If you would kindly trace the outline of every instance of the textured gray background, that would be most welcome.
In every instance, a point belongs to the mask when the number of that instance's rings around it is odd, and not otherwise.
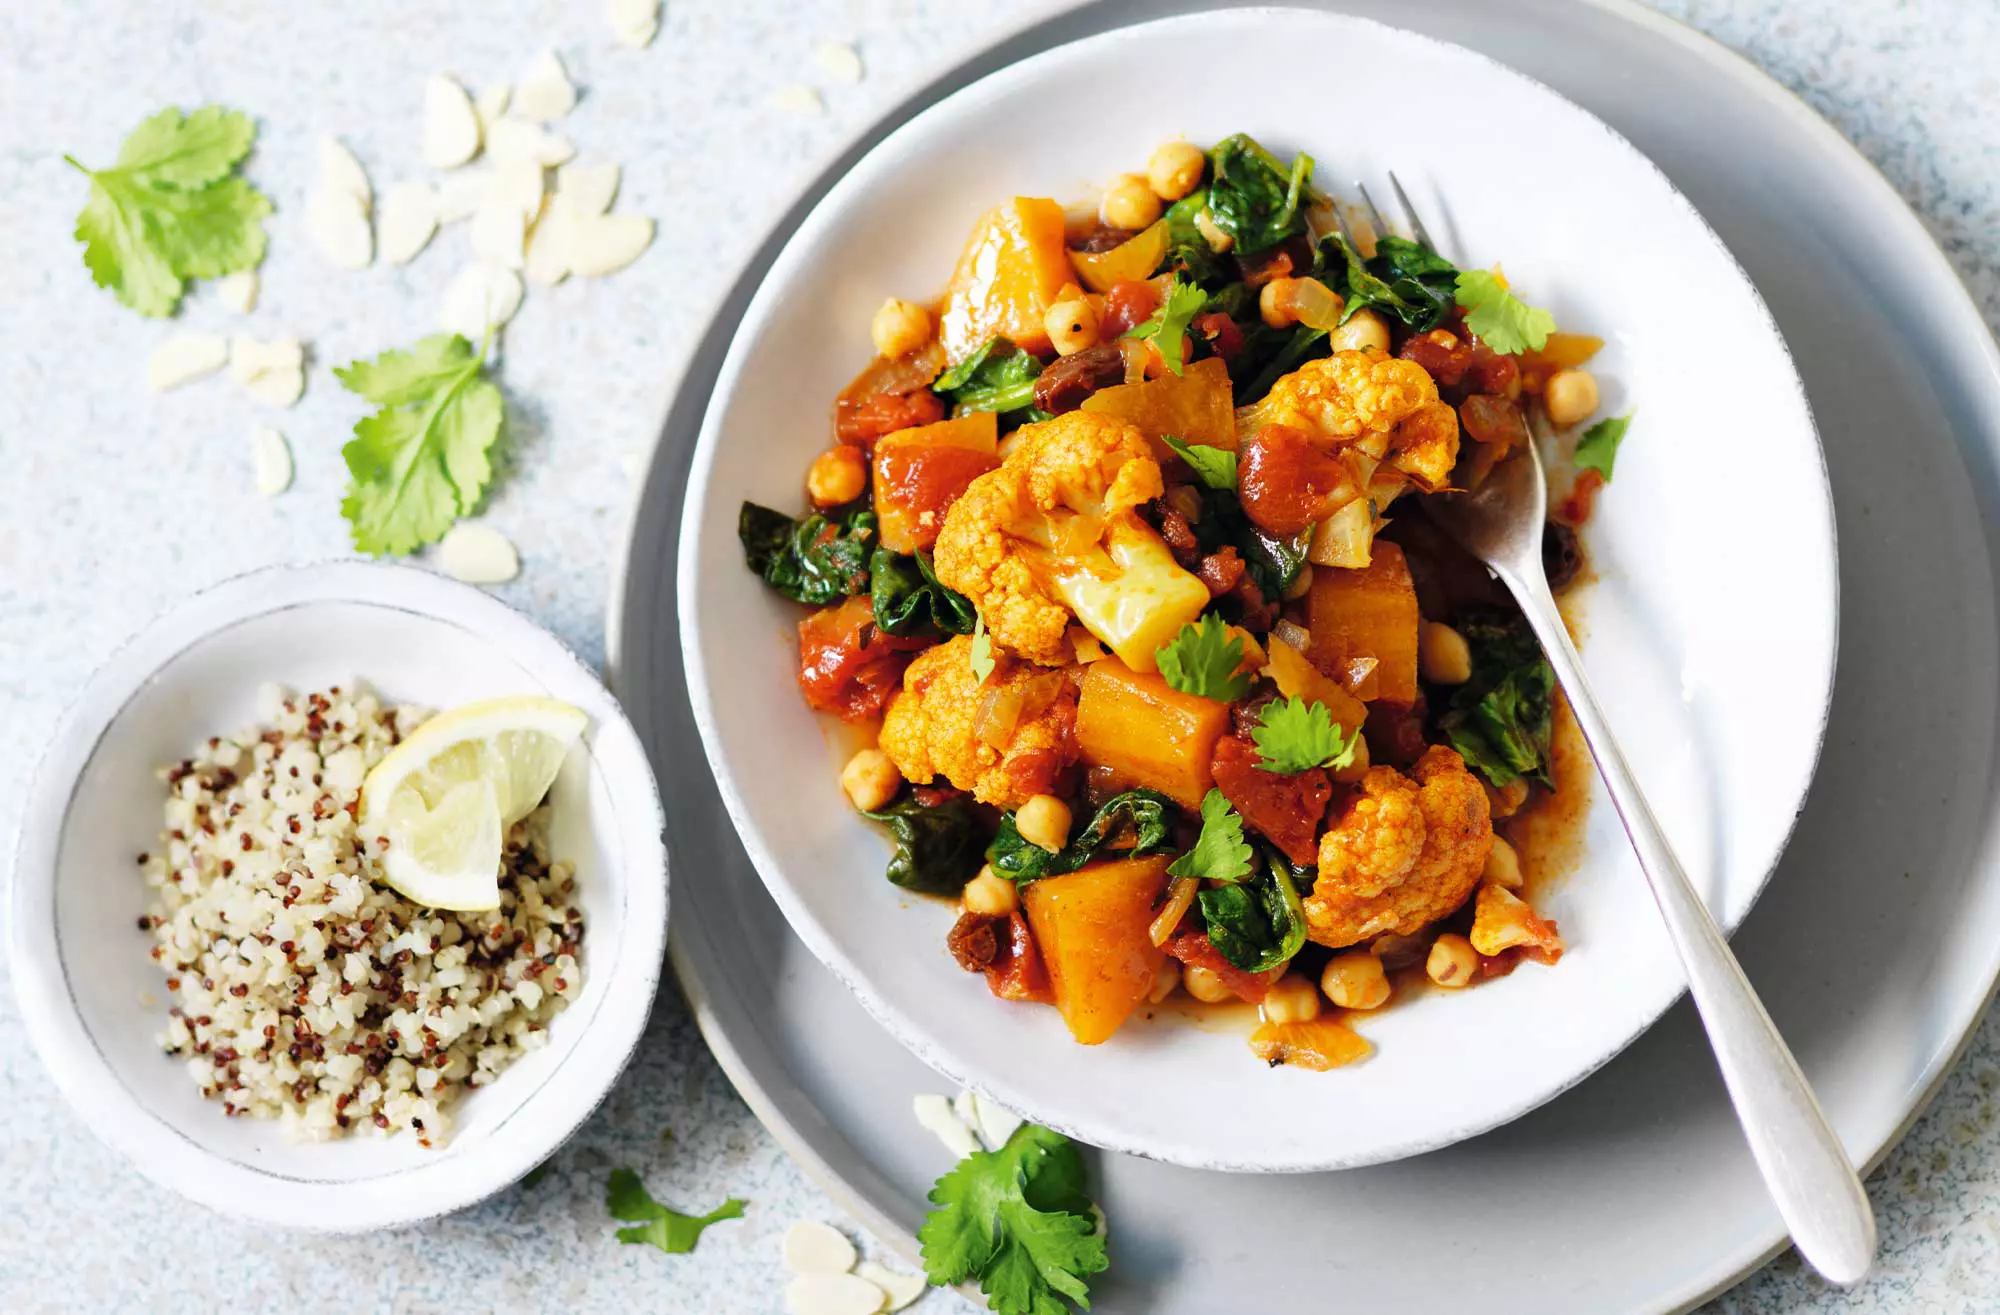
[[[405,270],[333,271],[305,244],[300,223],[319,134],[342,134],[382,187],[419,174],[414,147],[423,77],[452,70],[474,86],[514,79],[535,51],[557,48],[586,97],[563,129],[589,154],[627,165],[620,206],[656,216],[661,238],[637,266],[612,280],[533,294],[506,342],[511,461],[489,515],[523,550],[523,577],[500,590],[591,658],[602,658],[601,619],[634,457],[648,446],[679,364],[735,263],[819,160],[937,61],[1041,6],[1025,0],[673,0],[655,47],[634,53],[612,43],[597,0],[288,4],[244,0],[0,2],[0,866],[10,862],[21,797],[39,749],[85,675],[144,620],[194,589],[254,566],[344,553],[338,448],[359,411],[325,369],[430,332],[440,291],[464,254],[460,228]],[[144,1182],[77,1124],[33,1057],[8,984],[0,987],[0,1310],[272,1309],[776,1311],[782,1282],[776,1240],[795,1217],[842,1218],[760,1129],[708,1057],[671,983],[664,988],[639,1059],[543,1182],[417,1230],[348,1241],[251,1235]],[[164,104],[209,101],[249,109],[263,124],[251,174],[278,205],[262,305],[247,325],[200,292],[181,316],[186,327],[306,338],[312,369],[304,402],[277,419],[299,461],[294,490],[272,501],[251,492],[248,434],[272,419],[223,379],[157,398],[143,388],[145,354],[167,332],[92,289],[68,234],[85,188],[58,156],[106,161],[135,122]],[[1744,52],[1822,111],[1878,164],[1942,242],[1994,325],[2000,321],[2000,8],[1981,0],[1669,0],[1658,6]],[[1990,1018],[1935,1106],[1869,1185],[1884,1224],[1880,1272],[1856,1293],[1831,1292],[1786,1257],[1715,1304],[1728,1312],[1989,1312],[2000,1308],[2000,1024]],[[730,1193],[752,1201],[748,1221],[716,1228],[688,1258],[615,1245],[602,1208],[602,1180],[614,1164],[636,1166],[662,1200],[704,1210]],[[811,57],[824,40],[853,41],[869,69],[861,86],[830,85]],[[824,115],[779,109],[773,93],[799,81],[824,87]]]

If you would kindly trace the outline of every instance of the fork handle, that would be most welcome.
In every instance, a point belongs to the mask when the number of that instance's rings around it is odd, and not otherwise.
[[[1674,853],[1615,740],[1547,586],[1538,573],[1535,579],[1508,579],[1566,695],[1635,850],[1687,975],[1691,992],[1756,1163],[1800,1254],[1826,1279],[1845,1286],[1856,1283],[1868,1272],[1876,1246],[1876,1226],[1865,1190],[1797,1064]]]

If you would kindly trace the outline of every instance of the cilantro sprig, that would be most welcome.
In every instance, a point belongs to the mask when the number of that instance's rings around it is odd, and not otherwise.
[[[1274,700],[1263,707],[1258,725],[1252,728],[1251,737],[1257,749],[1260,769],[1280,774],[1294,774],[1319,767],[1342,768],[1353,764],[1361,736],[1358,730],[1345,735],[1323,702],[1308,702],[1296,695],[1283,700]]]
[[[1170,876],[1203,878],[1220,883],[1233,883],[1250,874],[1254,851],[1245,839],[1243,821],[1220,790],[1211,788],[1204,797],[1201,808],[1202,826],[1194,846],[1170,864],[1166,870]]]
[[[1088,1277],[1108,1268],[1104,1238],[1096,1233],[1080,1155],[1068,1138],[1038,1125],[1022,1124],[999,1150],[975,1152],[939,1179],[928,1197],[934,1206],[918,1233],[927,1276],[934,1285],[950,1285],[977,1279],[991,1309],[1001,1315],[1065,1315],[1066,1300],[1088,1310]]]
[[[1163,442],[1184,460],[1207,488],[1215,490],[1232,490],[1236,488],[1238,456],[1237,452],[1208,445],[1190,444],[1172,435],[1162,435]]]
[[[1542,348],[1555,326],[1554,318],[1547,310],[1529,306],[1511,293],[1497,274],[1491,271],[1474,269],[1459,272],[1456,281],[1456,303],[1468,312],[1465,318],[1465,327],[1495,352],[1513,354]]]
[[[662,1205],[653,1199],[636,1173],[625,1167],[613,1171],[607,1183],[606,1204],[610,1216],[633,1226],[617,1229],[616,1236],[621,1243],[652,1245],[669,1254],[691,1253],[705,1229],[721,1221],[742,1218],[747,1202],[731,1197],[713,1211],[701,1216],[689,1216]]]
[[[1573,463],[1580,470],[1596,470],[1608,483],[1611,479],[1616,456],[1635,413],[1628,412],[1625,416],[1607,418],[1592,425],[1580,436],[1574,452]]]
[[[354,425],[354,437],[342,450],[351,477],[342,506],[356,548],[371,555],[403,554],[443,537],[457,518],[474,510],[491,476],[490,451],[499,436],[505,411],[501,391],[484,375],[484,353],[458,334],[439,334],[423,340],[406,350],[385,352],[371,361],[358,361],[333,371],[343,385],[379,407]]]
[[[248,115],[211,105],[188,114],[170,107],[145,120],[127,137],[113,166],[94,171],[68,155],[63,159],[91,179],[90,197],[75,224],[74,237],[83,244],[83,260],[97,284],[143,315],[165,318],[176,311],[189,278],[215,278],[257,267],[267,247],[262,221],[271,211],[270,202],[235,171],[251,149],[257,130]]]
[[[1156,658],[1161,676],[1170,687],[1178,691],[1223,702],[1233,702],[1246,696],[1253,684],[1249,675],[1237,672],[1245,656],[1243,637],[1230,633],[1230,627],[1212,612],[1201,617],[1196,623],[1184,625],[1178,635],[1157,651]]]
[[[1127,331],[1126,337],[1154,341],[1167,368],[1177,377],[1184,373],[1183,347],[1193,319],[1207,303],[1208,295],[1199,285],[1176,278],[1162,303],[1151,317]]]

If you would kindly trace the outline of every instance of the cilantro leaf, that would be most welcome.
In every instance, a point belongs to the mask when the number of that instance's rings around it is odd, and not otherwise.
[[[1207,303],[1208,295],[1199,285],[1182,281],[1177,277],[1163,302],[1151,317],[1127,331],[1125,336],[1155,342],[1168,369],[1177,376],[1184,373],[1183,347],[1193,319]]]
[[[1634,414],[1629,412],[1621,417],[1606,418],[1590,426],[1579,439],[1574,452],[1573,463],[1579,469],[1597,470],[1607,482],[1611,479],[1615,458]]]
[[[1080,1210],[1081,1159],[1073,1143],[1059,1133],[1024,1123],[997,1152],[976,1151],[939,1179],[928,1197],[934,1206],[918,1233],[927,1276],[934,1285],[950,1285],[977,1278],[992,1310],[1002,1315],[1067,1315],[1064,1298],[1088,1309],[1087,1277],[1108,1267],[1103,1238],[1094,1233],[1094,1220]]]
[[[1528,306],[1508,290],[1493,272],[1485,270],[1467,270],[1459,273],[1455,283],[1457,304],[1468,311],[1465,321],[1466,328],[1495,352],[1511,354],[1540,349],[1555,326],[1553,317],[1547,310]]]
[[[1250,735],[1259,753],[1258,768],[1280,774],[1293,774],[1321,767],[1341,768],[1352,765],[1360,738],[1359,731],[1345,735],[1324,704],[1317,701],[1310,703],[1295,695],[1283,700],[1274,700],[1262,709],[1259,724]]]
[[[406,553],[442,537],[457,518],[475,508],[491,475],[489,453],[501,430],[505,407],[499,388],[483,376],[484,356],[459,334],[441,334],[424,339],[408,350],[387,352],[372,361],[358,361],[333,371],[345,387],[380,407],[354,425],[354,437],[342,450],[351,477],[342,506],[358,550],[375,555]]]
[[[650,1244],[669,1254],[685,1254],[691,1252],[706,1228],[721,1221],[743,1217],[746,1202],[732,1197],[707,1215],[689,1216],[662,1205],[651,1197],[636,1173],[626,1167],[613,1171],[607,1183],[606,1207],[613,1218],[634,1225],[616,1230],[616,1239],[625,1244]]]
[[[1230,450],[1207,445],[1189,444],[1172,435],[1162,435],[1163,441],[1187,462],[1206,487],[1217,490],[1231,490],[1236,487],[1238,454]]]
[[[271,212],[270,202],[233,171],[248,153],[257,130],[248,116],[213,105],[187,115],[172,107],[143,122],[126,140],[113,167],[93,171],[69,156],[64,159],[91,179],[90,197],[77,219],[73,236],[84,245],[83,258],[96,283],[142,314],[163,318],[177,309],[187,279],[217,277],[257,267],[267,244],[261,221]]]
[[[1244,838],[1243,821],[1220,790],[1211,787],[1201,805],[1202,827],[1194,846],[1168,866],[1167,874],[1178,877],[1198,877],[1221,883],[1233,883],[1250,874],[1253,850]]]
[[[977,680],[982,684],[992,675],[995,665],[991,652],[991,641],[984,628],[983,616],[976,616],[975,626],[971,641],[969,660],[971,669]]]
[[[1177,636],[1159,649],[1156,655],[1160,674],[1171,689],[1227,703],[1243,698],[1252,686],[1250,677],[1237,671],[1246,655],[1242,637],[1231,634],[1229,626],[1211,612],[1192,624],[1184,625]]]

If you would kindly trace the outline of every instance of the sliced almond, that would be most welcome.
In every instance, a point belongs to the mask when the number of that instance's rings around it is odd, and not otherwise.
[[[512,89],[504,83],[484,88],[477,93],[473,101],[475,113],[479,121],[483,141],[485,134],[490,132],[492,125],[500,120],[507,113],[513,93]]]
[[[824,103],[818,91],[812,86],[800,83],[780,88],[772,97],[772,104],[782,112],[798,114],[817,114],[823,111]]]
[[[644,48],[653,40],[658,30],[660,19],[660,0],[608,0],[607,11],[616,39],[622,44],[632,48]]]
[[[517,577],[520,569],[518,554],[509,540],[491,527],[474,523],[462,523],[455,526],[445,535],[438,548],[438,564],[445,573],[463,582],[482,585],[505,583]]]
[[[572,162],[558,168],[555,188],[557,195],[563,197],[576,212],[588,215],[599,215],[608,212],[617,194],[621,176],[620,166],[614,162],[592,165],[582,165]]]
[[[495,165],[480,204],[497,203],[511,206],[522,216],[524,223],[533,220],[542,210],[545,185],[545,172],[543,166],[531,160],[517,160]]]
[[[371,185],[364,169],[352,151],[336,138],[327,135],[319,140],[317,186],[320,191],[343,192],[353,196],[360,204],[364,215],[372,210],[373,194]]]
[[[568,274],[568,251],[569,229],[575,218],[569,202],[560,196],[553,196],[546,200],[542,214],[530,231],[524,273],[527,282],[538,286],[550,287],[560,283]]]
[[[912,1104],[913,1114],[920,1125],[937,1137],[956,1158],[963,1159],[981,1149],[972,1131],[956,1114],[949,1099],[940,1095],[924,1093],[914,1096]]]
[[[437,221],[440,226],[468,219],[493,189],[495,177],[494,171],[484,168],[472,168],[445,175],[439,182],[437,189]]]
[[[790,1315],[878,1315],[887,1303],[888,1295],[884,1290],[857,1276],[845,1273],[833,1274],[816,1273],[799,1275],[789,1282],[785,1291],[786,1308]]]
[[[318,190],[309,198],[307,206],[307,229],[313,243],[329,261],[344,268],[357,269],[368,267],[373,257],[373,237],[367,213],[359,199],[347,191]]]
[[[928,1289],[929,1283],[925,1276],[895,1272],[873,1261],[864,1261],[855,1271],[855,1275],[884,1290],[888,1299],[885,1310],[889,1312],[899,1311],[919,1300]]]
[[[571,273],[585,277],[602,277],[622,269],[634,262],[651,243],[654,229],[653,221],[643,216],[624,214],[594,215],[573,214],[566,234],[567,264]]]
[[[437,169],[451,169],[467,163],[479,152],[481,140],[480,122],[472,101],[464,87],[450,77],[441,74],[432,77],[426,82],[422,150],[424,164]]]
[[[975,1092],[970,1094],[974,1116],[973,1124],[989,1150],[997,1151],[1006,1145],[1024,1121],[1018,1114],[994,1101]]]
[[[217,296],[225,306],[241,314],[248,314],[255,310],[259,296],[261,285],[259,271],[252,269],[227,276],[217,282]]]
[[[976,1111],[974,1107],[974,1093],[968,1088],[963,1088],[952,1100],[951,1104],[954,1115],[971,1131],[977,1136],[979,1129]]]
[[[378,239],[383,259],[394,266],[406,264],[425,248],[436,231],[439,220],[439,199],[437,190],[425,183],[412,181],[397,184],[385,194],[378,218]]]
[[[469,232],[471,249],[478,259],[513,270],[519,270],[524,266],[526,230],[524,219],[519,209],[506,202],[488,199],[473,215]]]
[[[229,364],[232,376],[246,386],[262,375],[274,371],[302,371],[304,363],[303,346],[296,337],[283,337],[266,342],[239,335],[229,341]]]
[[[518,310],[523,294],[521,279],[509,269],[481,262],[466,266],[449,284],[444,295],[440,326],[447,331],[458,333],[477,343],[490,331],[506,324]]]
[[[295,404],[303,394],[305,378],[303,370],[299,368],[266,370],[244,385],[246,391],[255,400],[263,404],[280,408],[289,408]]]
[[[543,166],[559,165],[574,157],[575,148],[569,141],[533,123],[513,118],[504,118],[494,123],[486,144],[488,153],[496,163],[504,164],[510,161],[530,161]]]
[[[280,432],[274,429],[262,428],[253,435],[253,452],[256,490],[259,494],[269,497],[283,492],[291,485],[294,475],[294,463],[288,443]]]
[[[787,1269],[796,1274],[825,1273],[844,1274],[854,1269],[859,1256],[850,1241],[837,1230],[822,1222],[802,1220],[793,1224],[785,1234],[782,1245],[783,1261]]]
[[[513,95],[512,111],[516,116],[536,123],[550,123],[567,115],[576,106],[577,94],[554,52],[543,52],[532,61]]]
[[[212,374],[221,369],[229,360],[230,350],[228,340],[220,335],[196,334],[179,334],[165,340],[150,353],[147,365],[148,388],[156,392],[168,391]]]
[[[861,58],[851,45],[839,43],[823,43],[814,50],[814,58],[821,70],[836,81],[849,84],[857,84],[863,80],[864,72]]]

